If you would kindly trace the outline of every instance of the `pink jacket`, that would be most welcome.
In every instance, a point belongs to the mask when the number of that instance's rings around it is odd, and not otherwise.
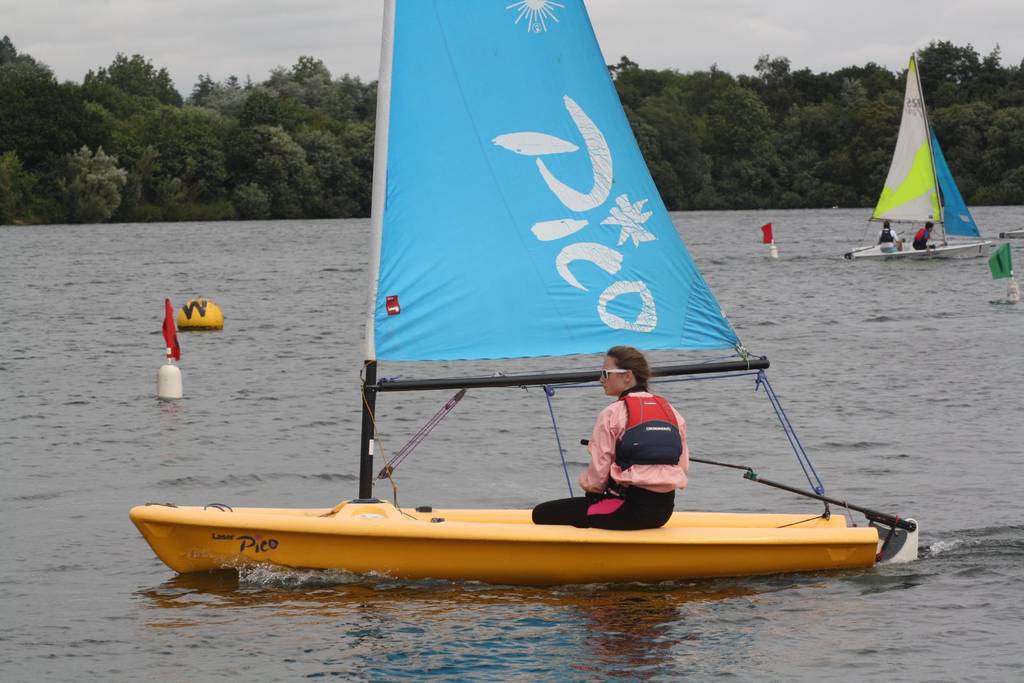
[[[601,493],[605,491],[609,478],[621,484],[640,487],[655,492],[665,492],[686,488],[689,454],[686,439],[686,428],[684,418],[672,407],[673,412],[677,420],[683,447],[678,465],[635,465],[624,471],[615,463],[616,445],[624,433],[627,420],[627,410],[623,401],[618,400],[602,410],[597,419],[588,447],[591,458],[590,466],[580,475],[579,482],[581,487],[590,492]],[[639,396],[651,396],[645,392],[634,392]]]

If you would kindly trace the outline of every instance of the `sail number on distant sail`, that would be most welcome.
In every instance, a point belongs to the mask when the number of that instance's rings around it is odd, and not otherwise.
[[[587,192],[580,192],[560,181],[544,163],[543,156],[578,151],[578,147],[571,142],[541,132],[519,132],[500,135],[492,140],[494,144],[521,155],[536,157],[535,162],[540,175],[549,189],[566,208],[578,214],[596,210],[607,214],[600,224],[619,226],[620,230],[617,246],[621,247],[629,240],[634,248],[639,248],[640,243],[658,239],[644,225],[654,212],[642,210],[649,199],[633,201],[624,193],[614,198],[614,205],[607,207],[613,180],[613,160],[607,141],[599,128],[573,99],[564,95],[564,104],[586,145],[593,176],[593,187]],[[637,280],[618,280],[607,287],[598,298],[597,311],[602,322],[610,328],[650,333],[658,326],[654,297],[645,282]],[[558,273],[568,284],[583,291],[589,291],[572,273],[569,266],[576,261],[588,261],[612,276],[621,270],[624,257],[622,252],[597,242],[580,241],[566,245],[557,255],[555,265]],[[588,226],[590,221],[571,218],[557,218],[535,223],[531,232],[541,241],[563,240]],[[635,320],[631,322],[609,311],[607,306],[618,297],[627,294],[638,294],[643,306]]]

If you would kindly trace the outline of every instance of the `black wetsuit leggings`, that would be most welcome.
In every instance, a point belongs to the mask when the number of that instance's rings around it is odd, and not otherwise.
[[[570,525],[580,528],[597,528],[615,530],[632,530],[658,528],[664,525],[673,513],[675,492],[659,493],[636,487],[627,487],[623,496],[589,493],[584,497],[576,497],[545,502],[533,508],[532,517],[534,524],[557,525]]]

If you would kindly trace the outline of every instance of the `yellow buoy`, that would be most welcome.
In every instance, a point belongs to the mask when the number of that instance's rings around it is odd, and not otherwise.
[[[176,317],[177,327],[181,330],[219,330],[223,328],[224,316],[216,303],[206,298],[198,298],[187,301],[179,310]]]

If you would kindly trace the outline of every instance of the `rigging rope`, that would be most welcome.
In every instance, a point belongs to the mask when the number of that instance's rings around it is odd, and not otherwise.
[[[785,433],[797,457],[799,463],[812,489],[819,495],[824,495],[824,486],[809,458],[778,398],[770,384],[764,371],[758,370],[755,391],[762,386],[778,417]]]
[[[570,497],[574,497],[571,481],[568,472],[565,457],[565,450],[562,448],[556,420],[551,399],[554,395],[555,391],[551,385],[544,385],[544,390],[556,440],[556,444],[559,452]]]
[[[827,520],[831,516],[826,507],[826,512],[821,515],[801,520],[787,524],[783,524],[775,528],[786,528],[814,521],[823,518]]]

